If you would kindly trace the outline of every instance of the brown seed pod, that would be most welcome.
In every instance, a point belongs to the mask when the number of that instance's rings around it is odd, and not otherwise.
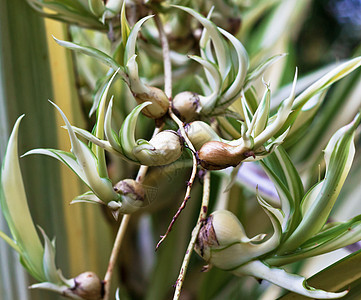
[[[138,104],[140,104],[149,101],[153,103],[142,110],[142,113],[146,116],[153,119],[158,119],[165,115],[168,111],[169,106],[169,102],[168,98],[164,92],[160,89],[155,87],[148,86],[150,92],[146,93],[137,93],[139,94],[133,93],[133,94]]]
[[[211,170],[218,170],[233,166],[233,167],[237,166],[240,162],[249,156],[249,151],[242,146],[233,146],[223,142],[215,141],[211,141],[206,143],[205,143],[197,153],[201,166],[206,169]]]
[[[71,288],[71,293],[80,297],[85,300],[100,300],[103,298],[104,294],[104,285],[103,283],[95,273],[91,272],[87,272],[81,273],[81,274],[74,278],[75,287]]]
[[[200,102],[199,95],[196,93],[186,91],[178,94],[173,98],[172,103],[172,108],[175,114],[183,121],[187,123],[188,123],[195,120],[198,116],[200,107]]]

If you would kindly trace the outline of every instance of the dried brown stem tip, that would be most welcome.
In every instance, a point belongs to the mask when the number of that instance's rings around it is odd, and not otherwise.
[[[143,201],[144,200],[145,192],[143,187],[142,184],[132,179],[124,179],[116,184],[113,189],[118,193],[123,195],[127,195],[130,194],[137,200]]]
[[[246,158],[249,156],[249,150],[242,145],[237,146],[233,146],[223,142],[215,141],[211,141],[206,143],[205,143],[197,153],[198,154],[198,158],[202,167],[209,170],[218,170],[223,169],[229,167],[235,167]]]
[[[139,94],[133,93],[133,94],[138,104],[140,104],[149,101],[153,103],[142,110],[142,113],[146,116],[153,119],[158,119],[165,115],[168,111],[169,105],[169,100],[165,93],[160,89],[155,87],[148,86],[149,92],[147,93],[137,93]]]
[[[145,192],[142,184],[132,179],[126,179],[117,183],[114,187],[114,191],[121,195],[121,204],[117,201],[112,201],[108,203],[108,207],[109,207],[115,219],[117,220],[120,213],[125,214],[129,214],[133,213],[141,208],[144,204]]]

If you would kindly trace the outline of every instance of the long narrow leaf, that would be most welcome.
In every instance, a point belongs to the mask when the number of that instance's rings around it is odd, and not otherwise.
[[[36,279],[41,280],[45,278],[42,266],[42,261],[43,247],[41,243],[32,219],[27,203],[27,199],[22,178],[18,156],[18,133],[20,122],[23,116],[18,119],[11,134],[1,171],[1,208],[12,234],[14,240],[21,251],[21,255],[29,268],[29,271]]]

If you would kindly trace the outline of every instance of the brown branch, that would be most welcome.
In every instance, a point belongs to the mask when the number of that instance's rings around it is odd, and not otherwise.
[[[190,198],[190,194],[193,183],[196,175],[197,167],[197,161],[194,154],[193,155],[193,166],[191,176],[189,181],[188,181],[186,193],[181,205],[178,209],[176,213],[173,217],[171,222],[168,227],[166,233],[162,236],[161,237],[160,241],[158,242],[156,246],[156,250],[158,249],[161,244],[165,239],[172,229],[173,226],[182,211],[185,207],[187,203]]]
[[[201,226],[206,218],[208,209],[208,205],[210,196],[210,172],[207,170],[204,178],[203,189],[203,194],[201,207],[197,223],[194,229],[193,228],[191,239],[187,248],[183,261],[179,274],[176,284],[176,289],[174,295],[173,300],[177,300],[179,299],[184,280],[186,274],[190,259],[192,253],[199,233]]]
[[[195,150],[184,129],[184,125],[182,121],[174,114],[170,104],[169,111],[169,115],[175,122],[178,126],[181,134],[189,148],[192,150],[193,166],[191,176],[188,182],[186,193],[183,202],[174,216],[165,234],[161,238],[156,247],[156,251],[165,239],[171,230],[175,222],[186,205],[189,199],[192,186],[196,175],[197,167],[197,160],[195,154]],[[161,41],[163,58],[164,70],[164,86],[165,92],[171,102],[172,94],[172,76],[171,63],[169,51],[169,45],[164,29],[162,22],[158,15],[156,13],[155,18],[155,22],[158,29],[159,35]]]

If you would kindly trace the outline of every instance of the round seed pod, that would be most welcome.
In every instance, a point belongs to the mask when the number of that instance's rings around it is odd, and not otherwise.
[[[202,121],[194,121],[185,126],[185,130],[189,139],[196,150],[198,150],[206,143],[210,141],[221,141],[221,139],[213,129],[206,123]]]
[[[153,103],[142,110],[142,113],[146,116],[153,119],[158,119],[162,117],[168,112],[169,104],[169,100],[165,93],[160,89],[155,87],[148,86],[149,92],[147,93],[133,93],[133,95],[138,104],[140,104],[149,101]]]
[[[217,141],[211,141],[204,144],[197,153],[201,166],[206,169],[211,170],[218,170],[233,166],[234,167],[236,166],[246,158],[250,156],[250,152],[246,150],[243,146],[233,146],[223,142]]]
[[[71,288],[71,293],[78,296],[82,299],[87,300],[100,300],[103,298],[104,294],[104,285],[103,283],[95,273],[91,272],[87,272],[81,273],[81,274],[74,278],[75,287]]]
[[[183,121],[187,123],[188,123],[198,118],[200,107],[201,109],[199,95],[196,93],[191,92],[187,91],[185,91],[178,94],[173,98],[172,103],[172,108],[175,114]]]
[[[183,143],[179,135],[175,131],[171,130],[166,130],[160,132],[153,137],[150,141],[143,145],[133,148],[133,153],[140,163],[144,165],[151,166],[157,166],[166,165],[171,163],[175,161],[181,156],[183,148]]]

